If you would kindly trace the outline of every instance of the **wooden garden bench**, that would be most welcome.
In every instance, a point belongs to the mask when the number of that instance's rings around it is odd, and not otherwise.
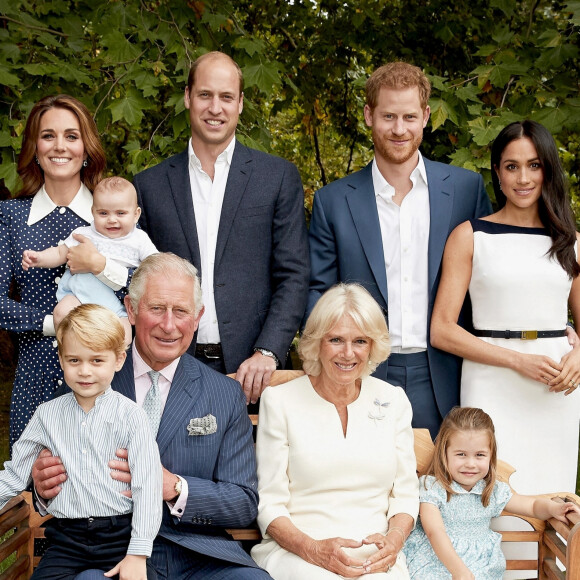
[[[553,519],[546,522],[532,518],[521,518],[530,523],[533,529],[528,531],[502,531],[503,542],[530,542],[538,545],[538,558],[534,560],[507,560],[507,569],[512,570],[537,570],[540,580],[580,580],[580,516],[571,513],[566,524]],[[10,501],[0,513],[0,571],[0,580],[28,580],[40,558],[34,555],[34,546],[36,540],[44,537],[44,530],[41,526],[45,518],[40,517],[31,506],[31,493],[24,493]],[[433,445],[428,429],[414,429],[415,449],[417,460],[417,470],[419,474],[425,473],[433,453]],[[235,540],[257,543],[261,538],[258,527],[243,529],[232,529],[228,531]],[[303,371],[277,371],[270,384],[278,385],[301,375]],[[498,469],[498,479],[509,483],[509,478],[515,470],[507,463],[499,460]],[[569,492],[547,494],[559,501],[574,501],[580,505],[580,497]],[[258,416],[251,416],[253,424],[257,424]],[[565,570],[561,572],[557,559]],[[515,515],[504,511],[504,515]]]

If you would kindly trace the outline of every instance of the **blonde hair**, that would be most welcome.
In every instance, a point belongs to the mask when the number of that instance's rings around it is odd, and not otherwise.
[[[118,356],[126,351],[125,332],[117,316],[107,308],[94,304],[83,304],[76,307],[63,318],[56,331],[56,336],[59,354],[63,357],[63,342],[66,334],[72,334],[76,340],[86,347],[98,351],[112,351]]]
[[[102,180],[98,183],[93,192],[93,198],[100,193],[108,192],[117,193],[129,192],[133,197],[135,205],[137,205],[137,193],[135,188],[131,182],[124,178],[117,176],[109,177]]]
[[[298,353],[303,362],[303,368],[307,375],[318,376],[322,369],[319,357],[321,342],[324,336],[328,334],[343,316],[350,316],[362,333],[371,339],[371,346],[368,366],[362,376],[367,376],[373,372],[379,364],[386,360],[390,353],[390,342],[388,330],[384,315],[379,305],[365,288],[358,284],[350,284],[340,283],[327,290],[317,302],[308,319],[298,345]]]
[[[427,77],[419,67],[403,62],[398,61],[383,65],[373,72],[366,83],[366,103],[372,110],[376,106],[381,88],[385,87],[393,89],[403,89],[417,87],[419,94],[420,103],[423,110],[427,107],[431,91],[431,85]]]
[[[451,436],[460,431],[486,431],[489,437],[490,453],[489,471],[484,479],[486,485],[482,494],[482,505],[487,508],[496,481],[497,461],[497,445],[494,426],[490,416],[479,408],[461,407],[454,407],[447,415],[443,421],[435,442],[435,448],[432,460],[427,473],[433,475],[439,483],[443,486],[447,493],[447,502],[455,492],[451,489],[452,478],[449,472],[447,461],[447,450]]]
[[[193,283],[194,313],[196,317],[203,307],[201,287],[196,267],[186,260],[170,252],[160,252],[149,256],[142,262],[134,273],[129,287],[128,294],[133,312],[138,313],[139,303],[145,292],[147,281],[150,276],[160,274],[170,279],[176,276],[184,276],[192,279]]]

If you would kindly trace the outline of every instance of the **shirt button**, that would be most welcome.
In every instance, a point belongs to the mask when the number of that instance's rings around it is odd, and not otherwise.
[[[61,277],[56,277],[54,280],[55,284],[59,284],[61,280]]]
[[[82,452],[84,454],[86,454],[87,450],[86,452],[86,449],[83,449]]]
[[[86,422],[84,420],[81,424],[83,427],[86,426]]]
[[[63,382],[62,380],[58,380],[57,383],[59,386],[62,386]]]
[[[58,344],[56,340],[54,340],[52,344],[53,348],[57,348],[58,346]]]
[[[66,210],[66,208],[64,207],[60,207],[59,209],[59,213],[62,214],[64,214]]]

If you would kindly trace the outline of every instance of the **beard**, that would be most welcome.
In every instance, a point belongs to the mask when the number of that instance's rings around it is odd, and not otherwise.
[[[413,157],[417,152],[422,141],[422,133],[415,138],[408,133],[398,138],[405,139],[411,138],[402,146],[394,146],[389,140],[393,135],[383,133],[377,134],[373,128],[372,132],[375,154],[380,156],[386,161],[395,164],[403,164]]]

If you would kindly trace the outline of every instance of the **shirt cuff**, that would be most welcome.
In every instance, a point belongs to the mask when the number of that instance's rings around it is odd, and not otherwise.
[[[106,264],[104,270],[95,276],[99,279],[99,280],[115,291],[119,290],[127,285],[128,273],[128,269],[111,259],[106,258]]]
[[[180,519],[183,515],[185,511],[186,506],[188,497],[188,485],[186,480],[180,476],[176,474],[179,479],[181,480],[182,488],[181,494],[180,494],[175,502],[166,502],[170,509],[170,514]]]
[[[56,333],[55,330],[53,315],[47,315],[44,317],[43,324],[43,335],[46,336],[55,336]]]
[[[33,494],[36,506],[38,510],[39,515],[44,516],[42,517],[49,515],[48,509],[48,505],[49,501],[47,501],[40,497],[35,488],[33,488]]]
[[[153,539],[137,538],[133,538],[133,536],[130,540],[129,546],[127,550],[127,555],[132,555],[145,556],[150,557],[152,552],[153,544]]]

